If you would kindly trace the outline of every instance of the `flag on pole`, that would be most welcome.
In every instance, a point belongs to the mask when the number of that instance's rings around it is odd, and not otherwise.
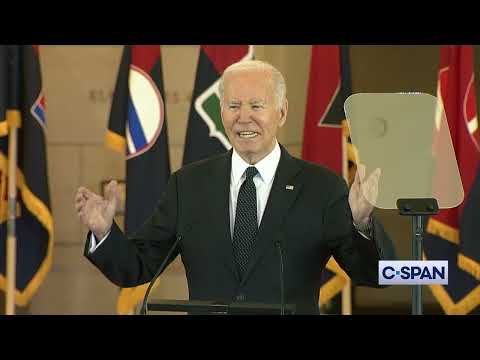
[[[427,231],[424,241],[424,257],[430,260],[449,260],[449,280],[448,285],[430,285],[431,290],[446,314],[466,314],[474,310],[480,303],[480,239],[476,225],[480,220],[480,183],[479,174],[480,152],[480,132],[478,128],[477,110],[473,66],[473,46],[442,46],[440,52],[440,68],[438,76],[437,96],[440,104],[444,108],[460,173],[465,195],[464,201],[458,207],[446,210],[441,210],[438,215],[433,216],[428,220]]]
[[[127,163],[126,178],[125,232],[128,236],[138,230],[151,214],[166,187],[170,173],[166,112],[163,96],[164,92],[160,45],[130,45],[124,47],[112,104],[106,137],[107,146],[125,155]],[[121,314],[130,313],[133,309],[143,298],[149,284],[145,284],[138,287],[122,289],[117,304],[117,311]]]
[[[7,229],[8,197],[8,123],[15,123],[18,127],[18,136],[17,151],[18,157],[16,177],[17,192],[15,221],[16,251],[16,266],[15,303],[20,306],[27,305],[44,280],[52,264],[53,240],[53,217],[51,211],[47,170],[45,100],[42,85],[38,45],[1,45],[0,50],[0,255],[0,289],[5,290],[6,286],[5,270],[6,264],[5,254]]]
[[[303,159],[323,165],[345,178],[347,182],[352,180],[356,168],[352,144],[344,139],[349,137],[348,127],[346,123],[343,106],[346,99],[351,93],[351,84],[348,46],[328,45],[313,45],[312,50],[304,130],[304,134],[302,154]],[[324,305],[349,284],[349,277],[339,266],[332,257],[327,264],[327,267],[322,276],[322,284],[320,292],[320,306]]]
[[[225,151],[231,148],[230,144],[224,130],[221,119],[220,106],[220,101],[218,89],[219,80],[225,69],[232,64],[239,61],[253,59],[253,45],[201,45],[190,112],[187,128],[183,160],[184,165]]]

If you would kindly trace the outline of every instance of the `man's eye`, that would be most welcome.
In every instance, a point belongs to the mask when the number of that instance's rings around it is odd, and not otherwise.
[[[239,106],[237,105],[229,105],[229,109],[234,110],[239,108]]]
[[[256,110],[262,109],[264,107],[261,105],[253,105],[252,108]]]

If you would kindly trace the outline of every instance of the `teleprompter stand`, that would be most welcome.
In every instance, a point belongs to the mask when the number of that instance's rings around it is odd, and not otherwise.
[[[422,247],[423,236],[425,228],[425,216],[434,215],[438,213],[439,209],[437,200],[433,198],[417,198],[415,199],[397,199],[397,205],[400,215],[412,217],[412,251],[414,260],[422,260],[422,256],[423,252]],[[412,302],[412,315],[422,315],[422,285],[413,285]]]

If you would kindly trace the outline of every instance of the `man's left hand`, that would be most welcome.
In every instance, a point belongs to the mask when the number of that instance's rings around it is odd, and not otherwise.
[[[354,223],[361,227],[366,226],[369,220],[378,196],[378,185],[381,171],[378,167],[365,181],[365,173],[366,169],[364,164],[359,164],[356,173],[355,178],[349,193],[349,202],[351,209]]]

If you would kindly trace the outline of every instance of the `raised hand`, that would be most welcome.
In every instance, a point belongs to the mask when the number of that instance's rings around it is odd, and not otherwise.
[[[107,186],[105,190],[105,198],[104,198],[84,187],[80,187],[77,191],[75,198],[75,207],[80,218],[83,224],[89,228],[93,232],[97,239],[103,238],[109,231],[112,225],[118,201],[117,190],[117,184],[115,180],[112,180]]]
[[[349,196],[349,202],[355,224],[362,226],[367,224],[374,207],[374,205],[378,196],[378,187],[381,170],[378,168],[371,174],[367,180],[365,180],[365,165],[359,164],[355,175],[355,179],[350,189]]]

